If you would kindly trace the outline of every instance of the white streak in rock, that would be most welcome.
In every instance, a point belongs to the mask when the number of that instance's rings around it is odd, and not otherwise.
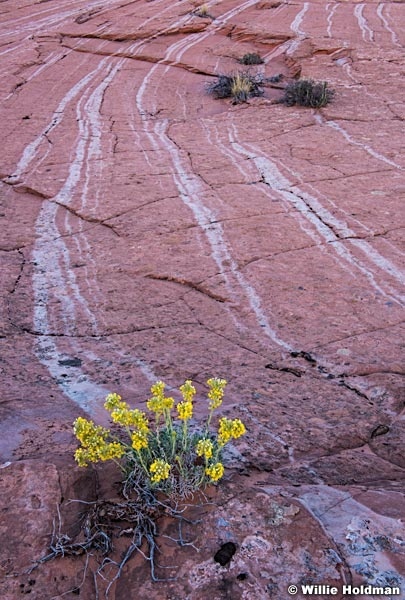
[[[405,285],[405,271],[400,269],[389,260],[385,258],[370,245],[366,240],[362,239],[351,239],[350,243],[355,246],[362,250],[371,261],[382,270],[387,273],[393,278],[403,285]]]
[[[212,124],[211,123],[211,127],[215,136],[215,140],[211,140],[211,132],[205,124],[202,120],[202,126],[206,132],[207,139],[210,145],[214,146],[215,148],[219,148],[223,155],[228,157],[235,169],[241,173],[245,179],[245,183],[250,183],[254,175],[251,169],[247,168],[243,165],[241,163],[239,154],[233,150],[232,146],[226,146],[221,140],[219,134],[218,127]]]
[[[91,382],[79,367],[66,374],[66,367],[59,362],[66,354],[59,349],[57,341],[58,337],[65,339],[67,347],[77,347],[76,329],[79,318],[86,323],[94,337],[98,335],[98,323],[87,301],[81,291],[71,264],[69,248],[66,243],[70,238],[62,236],[57,223],[58,203],[69,205],[83,180],[83,169],[85,173],[81,198],[83,208],[88,201],[88,192],[91,178],[101,162],[102,123],[100,110],[105,92],[117,73],[124,59],[112,66],[110,58],[104,58],[93,71],[81,79],[62,99],[48,124],[37,137],[25,149],[10,183],[19,179],[31,166],[34,160],[37,168],[42,141],[61,123],[66,108],[78,95],[82,94],[77,104],[78,133],[73,156],[65,182],[52,200],[44,202],[36,222],[37,238],[33,248],[32,260],[35,267],[33,277],[34,311],[33,318],[33,328],[36,335],[36,353],[66,395],[88,412],[95,412],[100,401],[107,393],[104,387]],[[134,362],[149,382],[157,379],[149,365],[140,359],[134,358]],[[74,237],[80,255],[88,251],[87,239],[83,233]],[[107,64],[109,69],[103,79],[92,92],[88,91],[90,83]],[[65,231],[70,232],[71,214],[65,212]],[[44,68],[57,60],[52,58],[46,64],[41,66],[31,77],[38,75]],[[134,43],[130,49],[137,47],[140,43]],[[53,24],[60,21],[61,13]],[[86,276],[88,288],[92,288]]]
[[[66,107],[90,82],[96,74],[102,67],[106,59],[100,62],[97,68],[83,78],[76,84],[72,87],[59,104],[52,116],[51,120],[48,124],[37,137],[37,138],[27,145],[17,165],[15,172],[9,179],[10,183],[20,178],[24,171],[26,171],[36,156],[39,148],[42,143],[46,138],[45,136],[51,132],[62,120],[64,115],[64,111]]]
[[[300,29],[301,24],[303,20],[304,16],[307,11],[309,7],[309,3],[308,2],[304,2],[303,8],[301,10],[296,16],[292,23],[290,27],[292,31],[298,35],[302,35],[300,36],[306,35],[304,31]]]
[[[377,283],[373,272],[348,250],[346,244],[359,241],[351,239],[346,241],[344,237],[355,236],[355,232],[350,229],[347,224],[339,220],[323,207],[317,199],[293,186],[270,159],[264,156],[255,148],[249,149],[249,145],[243,146],[230,137],[233,147],[242,155],[249,157],[254,163],[268,185],[310,222],[314,228],[325,242],[330,243],[330,247],[353,268],[357,269],[365,276],[375,290],[400,304],[404,302],[404,297],[391,288],[388,284],[384,284],[386,291]],[[383,257],[365,240],[361,240],[361,244],[357,244],[370,260],[386,273],[395,278],[402,284],[403,276],[397,268]],[[336,231],[343,235],[343,239],[337,236]]]
[[[356,140],[339,124],[332,120],[325,121],[320,114],[315,115],[315,119],[319,124],[323,124],[328,126],[342,134],[346,140],[351,144],[357,146],[361,148],[374,158],[400,170],[404,170],[404,168],[400,165],[374,150],[368,145],[363,143]]]
[[[58,209],[58,203],[69,205],[81,178],[82,169],[95,154],[98,156],[101,131],[99,120],[99,113],[104,91],[119,69],[119,62],[115,67],[110,69],[102,83],[98,85],[85,104],[85,113],[82,115],[81,106],[84,101],[84,96],[77,105],[77,119],[79,131],[74,157],[71,163],[66,181],[54,198],[53,202],[45,203],[38,217],[36,229],[38,236],[34,249],[35,262],[38,267],[33,276],[34,297],[38,300],[41,294],[47,287],[47,280],[41,280],[41,274],[46,273],[55,279],[55,289],[63,290],[61,319],[65,322],[65,334],[70,333],[70,325],[76,320],[75,313],[79,306],[87,321],[92,325],[92,334],[97,335],[97,321],[87,302],[81,293],[71,266],[68,248],[56,225],[56,213]],[[49,325],[46,313],[48,304],[46,295],[42,302],[35,301],[34,317],[34,328],[46,334]],[[49,252],[51,242],[53,249]]]
[[[190,208],[198,224],[204,232],[210,245],[212,257],[225,281],[230,294],[235,295],[230,278],[230,274],[235,279],[242,290],[263,332],[275,343],[288,350],[292,349],[290,345],[280,338],[271,326],[262,308],[259,296],[240,271],[230,252],[229,246],[226,242],[221,224],[216,221],[216,215],[199,200],[203,191],[200,187],[199,179],[193,174],[188,172],[188,166],[183,164],[177,146],[169,138],[166,133],[168,122],[161,121],[155,125],[155,131],[173,162],[173,179],[178,189],[181,200]]]
[[[258,0],[248,0],[229,11],[211,23],[205,32],[193,34],[171,45],[166,54],[164,60],[173,60],[174,64],[179,63],[184,53],[210,36],[221,26],[227,23],[232,18],[257,3]]]
[[[102,163],[101,140],[102,132],[100,111],[105,91],[108,87],[122,66],[123,59],[114,66],[103,80],[97,87],[91,95],[86,103],[84,108],[87,119],[88,126],[87,139],[89,140],[87,152],[86,169],[86,174],[81,203],[82,208],[87,207],[88,193],[88,188],[90,180],[90,168],[96,171],[93,176],[98,183],[101,179],[102,175]],[[98,206],[98,186],[97,184],[95,196],[93,198],[92,208],[95,212]]]
[[[301,11],[297,14],[290,27],[292,31],[297,35],[296,39],[288,41],[288,49],[286,53],[290,55],[296,50],[305,36],[305,32],[302,30],[300,28],[303,18],[309,7],[309,3],[305,2]]]
[[[89,414],[94,414],[102,401],[108,392],[107,388],[90,381],[84,373],[79,369],[75,368],[71,376],[66,377],[66,367],[59,364],[63,355],[55,343],[55,338],[43,335],[36,338],[36,353],[41,362],[47,369],[64,394]]]
[[[337,235],[342,238],[348,237],[354,235],[354,232],[350,229],[346,223],[338,219],[323,206],[317,198],[303,191],[297,186],[291,186],[290,191],[297,197],[303,199],[310,208],[323,222],[328,223],[328,227],[331,227],[336,234],[333,236],[335,240]],[[330,242],[334,240],[326,240]]]
[[[49,5],[33,13],[32,10],[29,15],[18,18],[12,18],[0,24],[8,30],[4,33],[0,34],[0,38],[24,32],[30,33],[44,29],[49,29],[60,24],[68,19],[70,20],[82,13],[83,9],[83,2],[78,2],[76,8],[71,1],[63,3],[59,1],[57,6]],[[89,12],[105,6],[105,3],[98,0],[94,2],[86,2],[86,10]],[[112,9],[113,0],[111,0],[109,8]],[[121,0],[114,0],[119,4]],[[42,18],[37,18],[43,16]]]
[[[400,43],[399,42],[398,37],[391,27],[390,26],[387,20],[383,14],[384,6],[385,8],[385,3],[380,3],[377,9],[377,13],[381,20],[385,28],[391,35],[392,42],[396,45],[402,47]]]
[[[42,71],[55,64],[65,55],[68,55],[73,50],[68,50],[65,54],[59,53],[53,53],[47,57],[46,61],[41,65],[28,77],[24,79],[24,86],[31,81],[41,73]],[[7,100],[15,94],[15,89],[9,93],[4,99],[5,102]]]
[[[56,216],[59,206],[54,203],[45,201],[37,218],[36,227],[37,238],[33,250],[33,262],[35,267],[33,275],[34,313],[33,319],[34,329],[37,333],[46,334],[52,333],[48,315],[50,294],[57,297],[59,301],[56,306],[58,307],[59,318],[64,324],[63,334],[73,336],[78,307],[80,306],[86,319],[93,324],[93,330],[96,334],[96,324],[94,316],[82,296],[73,271],[70,267],[69,252],[64,239],[62,238],[56,224]]]
[[[200,183],[198,178],[193,174],[189,174],[189,165],[184,165],[181,160],[179,150],[166,134],[167,123],[162,122],[155,125],[154,134],[150,131],[149,122],[144,118],[148,114],[144,105],[144,94],[154,73],[159,66],[158,62],[149,72],[142,82],[136,97],[136,103],[139,113],[144,121],[144,129],[153,146],[157,145],[152,139],[156,137],[167,151],[174,165],[173,178],[182,200],[193,212],[195,218],[205,234],[211,247],[212,255],[224,278],[231,296],[235,295],[229,280],[229,272],[234,277],[246,296],[260,326],[268,337],[281,346],[290,350],[290,345],[280,339],[270,325],[266,316],[263,311],[258,295],[239,271],[235,262],[231,256],[223,234],[222,226],[216,221],[216,217],[201,201],[199,197],[203,190],[199,188]],[[212,25],[210,29],[203,34],[193,35],[170,46],[164,58],[159,63],[163,63],[170,59],[178,62],[187,50],[213,33],[218,27],[218,23]],[[221,25],[231,18],[257,2],[257,0],[250,0],[225,14],[220,21]]]
[[[34,303],[33,326],[38,335],[37,342],[37,353],[39,358],[67,396],[87,411],[94,409],[106,392],[105,388],[89,381],[81,369],[75,369],[71,377],[62,377],[66,369],[59,364],[61,353],[52,334],[53,326],[51,319],[53,309],[55,324],[64,323],[63,336],[74,336],[79,316],[90,326],[93,335],[97,335],[98,327],[96,318],[87,301],[82,294],[71,265],[69,250],[64,238],[60,234],[56,221],[57,212],[59,208],[57,203],[45,201],[37,218],[36,227],[37,238],[33,250],[33,261],[35,268],[33,275],[33,285]],[[81,109],[85,96],[77,104],[79,133],[74,156],[66,181],[53,200],[69,205],[81,176],[89,134],[88,119],[82,118]],[[83,79],[70,90],[59,105],[47,129],[51,130],[61,122],[65,108],[91,80],[105,64],[107,59],[103,59],[95,70]],[[94,116],[92,112],[99,110],[102,99],[103,83],[111,81],[110,76],[117,71],[115,66],[93,93],[87,106],[90,116]],[[26,169],[34,158],[39,145],[37,137],[37,143],[32,144],[30,152],[23,156],[19,164],[21,171]],[[97,134],[98,121],[93,119],[93,128]],[[51,298],[55,301],[52,307]]]
[[[267,158],[249,150],[247,146],[243,146],[237,142],[233,136],[230,136],[230,141],[235,149],[239,154],[250,158],[268,186],[279,194],[291,205],[310,222],[324,241],[328,242],[337,240],[336,236],[327,225],[320,220],[316,213],[312,211],[304,201],[301,193],[299,197],[296,191],[295,193],[291,183],[279,170],[275,164]],[[315,242],[319,241],[318,237],[313,235],[311,229],[306,232],[311,235]]]
[[[373,42],[374,40],[374,34],[368,25],[366,20],[363,15],[364,4],[357,4],[354,9],[354,13],[357,19],[362,35],[363,40]]]
[[[332,27],[332,23],[333,17],[339,5],[338,4],[334,4],[330,10],[330,4],[327,4],[326,9],[328,11],[327,22],[327,33],[328,37],[332,37],[332,33],[331,31]]]

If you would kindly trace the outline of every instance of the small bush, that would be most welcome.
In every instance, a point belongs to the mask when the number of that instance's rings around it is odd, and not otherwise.
[[[266,78],[266,82],[271,83],[279,83],[284,77],[282,73],[275,75],[268,78]]]
[[[164,393],[165,384],[160,381],[151,387],[152,396],[147,402],[149,415],[137,409],[130,409],[118,394],[108,394],[104,407],[109,411],[113,422],[122,428],[122,435],[116,436],[108,429],[98,426],[82,417],[77,418],[74,424],[74,432],[81,444],[74,454],[79,466],[87,466],[88,463],[115,459],[122,469],[124,482],[124,494],[129,497],[132,491],[148,490],[152,493],[161,492],[174,502],[190,497],[197,491],[222,478],[224,471],[222,460],[223,447],[232,439],[240,437],[246,431],[243,423],[238,419],[231,420],[224,417],[219,420],[217,432],[213,433],[209,429],[214,411],[221,405],[226,381],[218,378],[211,378],[207,382],[209,388],[208,397],[208,417],[203,427],[195,429],[190,427],[189,423],[193,414],[193,399],[196,391],[190,380],[180,387],[182,399],[176,406],[176,419],[172,413],[176,402]]]
[[[181,400],[176,403],[174,398],[166,396],[164,382],[158,381],[151,388],[152,395],[146,403],[148,413],[129,407],[117,393],[108,394],[104,405],[114,425],[111,430],[79,416],[74,423],[74,432],[81,445],[75,452],[75,461],[82,467],[101,461],[113,460],[121,470],[123,483],[121,500],[85,502],[87,506],[79,532],[73,537],[61,533],[61,516],[58,508],[59,528],[54,528],[48,553],[34,563],[29,572],[41,564],[58,557],[87,555],[82,582],[75,590],[79,593],[86,580],[90,557],[95,556],[99,567],[90,574],[96,593],[95,597],[100,598],[98,581],[105,590],[105,598],[131,556],[139,551],[149,563],[152,581],[173,581],[173,577],[163,578],[156,575],[159,531],[157,522],[163,515],[176,519],[178,526],[178,539],[166,535],[181,546],[191,546],[197,550],[192,541],[185,541],[182,531],[182,523],[195,525],[201,521],[188,520],[183,514],[195,493],[206,502],[204,487],[217,483],[224,475],[222,456],[225,445],[245,434],[245,425],[238,419],[216,418],[214,414],[222,403],[226,380],[211,377],[208,381],[208,415],[203,424],[193,422],[195,388],[188,379],[180,388]],[[129,536],[120,558],[113,560],[116,538]]]
[[[246,53],[240,60],[239,58],[239,63],[246,65],[254,65],[263,64],[264,62],[262,58],[256,53]]]
[[[207,4],[202,4],[202,5],[194,10],[193,13],[195,15],[202,18],[208,18],[213,19],[212,15],[209,12],[209,8]]]
[[[208,86],[207,91],[217,99],[231,98],[232,104],[236,104],[247,101],[251,97],[259,96],[263,94],[263,91],[260,86],[263,80],[259,77],[254,76],[247,72],[243,72],[230,75],[219,75],[216,81]]]
[[[287,84],[281,102],[289,106],[298,105],[307,107],[318,108],[324,107],[330,102],[334,95],[334,91],[328,88],[327,82],[316,82],[311,79],[300,79]]]

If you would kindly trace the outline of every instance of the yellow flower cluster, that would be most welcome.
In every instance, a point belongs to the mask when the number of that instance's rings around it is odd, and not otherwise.
[[[185,401],[177,404],[178,417],[181,421],[182,420],[186,421],[192,418],[193,410],[193,405],[191,401]]]
[[[163,482],[159,488],[169,494],[176,490],[177,483],[182,490],[184,477],[185,489],[196,489],[206,484],[208,480],[215,483],[224,476],[224,467],[221,461],[222,447],[232,439],[237,439],[245,433],[245,425],[238,419],[220,418],[217,435],[210,434],[210,425],[215,410],[221,406],[227,381],[219,378],[212,378],[207,381],[208,388],[209,414],[203,430],[198,433],[188,431],[188,422],[193,416],[196,390],[189,379],[180,387],[182,398],[177,404],[177,418],[183,424],[175,423],[171,413],[175,403],[173,398],[165,396],[165,385],[161,380],[151,386],[151,396],[147,402],[147,407],[156,417],[155,427],[149,427],[148,416],[140,410],[132,408],[116,393],[110,394],[106,397],[104,406],[109,412],[113,422],[125,428],[128,440],[122,442],[107,429],[96,425],[91,421],[79,416],[74,423],[74,433],[82,445],[75,451],[75,459],[80,466],[86,466],[90,462],[105,461],[111,459],[120,459],[125,455],[134,471],[140,469],[145,479],[145,485]],[[164,423],[160,423],[162,415]]]
[[[114,422],[127,427],[135,427],[146,433],[149,432],[148,422],[145,413],[144,413],[138,409],[130,409],[127,403],[121,400],[121,397],[117,394],[109,394],[106,398],[104,406],[111,414],[111,417]]]
[[[246,431],[244,424],[238,419],[231,420],[224,417],[219,420],[218,441],[219,445],[223,446],[227,443],[233,438],[236,439],[243,435]]]
[[[218,462],[210,466],[205,469],[205,473],[210,477],[211,481],[215,482],[222,478],[222,477],[224,473],[224,467],[222,463]]]
[[[246,433],[246,429],[242,421],[238,419],[234,419],[232,422],[232,436],[235,440],[236,439],[240,437]]]
[[[153,483],[157,483],[168,478],[170,473],[170,465],[162,459],[157,459],[150,465],[149,470],[152,474],[151,480]]]
[[[99,438],[104,441],[108,435],[108,430],[100,426],[96,426],[93,422],[86,419],[82,417],[78,417],[75,421],[73,425],[73,431],[76,436],[83,446],[87,447],[92,444],[94,440]]]
[[[122,444],[118,442],[112,442],[110,443],[106,443],[99,451],[99,459],[104,461],[116,458],[121,458],[125,454],[125,450]]]
[[[109,411],[113,410],[113,409],[121,407],[122,403],[121,396],[115,393],[111,393],[106,396],[104,407]]]
[[[196,389],[195,388],[192,384],[191,380],[186,380],[184,384],[179,388],[185,402],[192,402],[194,397],[196,393]]]
[[[211,458],[213,453],[213,444],[211,440],[207,439],[201,439],[197,444],[196,448],[196,452],[198,456],[204,456],[207,460]]]
[[[160,380],[151,386],[151,391],[152,395],[156,396],[160,396],[159,397],[164,395],[165,383]]]
[[[157,383],[151,386],[151,393],[154,395],[147,402],[147,406],[150,411],[155,413],[156,416],[159,416],[172,409],[174,404],[174,399],[170,397],[164,397],[164,391],[165,385],[162,381],[158,381]]]
[[[183,401],[178,403],[177,406],[178,418],[186,422],[187,421],[192,418],[193,412],[193,400],[196,390],[192,384],[191,380],[186,380],[184,384],[179,388],[183,398]]]
[[[131,433],[131,438],[132,446],[136,451],[140,451],[141,449],[149,447],[148,446],[148,436],[147,432],[139,430],[140,431],[135,431]]]
[[[90,462],[104,461],[116,458],[120,458],[126,453],[123,445],[117,442],[106,442],[110,431],[100,426],[96,426],[93,422],[79,416],[74,423],[73,431],[83,446],[79,448],[75,451],[75,459],[79,466],[85,467]]]
[[[227,383],[227,381],[223,379],[217,378],[212,378],[207,381],[209,388],[208,397],[210,401],[209,408],[211,411],[220,407],[224,394],[224,389]]]

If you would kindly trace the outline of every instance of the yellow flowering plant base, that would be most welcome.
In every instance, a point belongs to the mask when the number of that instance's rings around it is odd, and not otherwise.
[[[189,379],[179,388],[182,398],[177,404],[173,398],[165,394],[165,384],[160,380],[150,387],[152,395],[146,403],[148,413],[137,409],[131,409],[118,394],[108,394],[104,406],[109,412],[113,422],[121,428],[121,435],[115,435],[109,429],[101,427],[82,417],[77,418],[74,424],[74,433],[82,445],[75,451],[75,458],[80,467],[101,461],[112,460],[117,462],[123,473],[124,495],[129,498],[132,491],[138,494],[148,491],[161,492],[176,503],[192,496],[196,492],[205,488],[208,484],[218,482],[223,476],[222,450],[229,441],[238,438],[245,433],[245,427],[239,419],[220,418],[216,430],[211,430],[213,414],[222,404],[226,379],[212,378],[207,381],[208,389],[208,415],[205,423],[199,427],[192,423],[196,390]]]
[[[61,525],[59,509],[59,528],[55,528],[48,553],[36,562],[32,569],[47,561],[58,557],[86,555],[83,580],[77,591],[84,585],[90,559],[99,565],[92,574],[98,598],[100,586],[104,586],[106,599],[113,583],[119,578],[126,563],[134,553],[140,552],[149,563],[152,581],[167,581],[173,578],[160,579],[156,574],[155,554],[159,549],[156,540],[158,536],[157,521],[161,515],[176,517],[179,529],[178,539],[171,538],[181,546],[195,545],[183,539],[181,523],[198,523],[184,518],[185,500],[191,500],[196,492],[203,492],[207,485],[216,484],[224,475],[222,452],[225,445],[245,433],[245,427],[239,419],[220,418],[214,427],[213,416],[222,403],[226,380],[211,377],[208,381],[208,414],[205,422],[199,425],[193,421],[195,388],[188,379],[180,388],[181,400],[177,402],[165,394],[165,384],[159,380],[151,388],[152,395],[146,403],[148,412],[130,408],[118,394],[108,394],[104,406],[109,412],[118,434],[80,416],[74,421],[74,432],[81,444],[74,453],[78,466],[85,467],[90,463],[114,460],[122,471],[124,501],[115,502],[101,499],[94,502],[86,502],[87,512],[82,518],[81,532],[73,539],[68,535],[60,533]],[[120,539],[123,533],[131,533],[131,537],[120,559],[114,561],[109,556],[114,552],[115,538]]]

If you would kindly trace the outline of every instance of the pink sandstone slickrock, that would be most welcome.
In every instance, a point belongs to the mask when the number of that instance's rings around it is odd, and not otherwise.
[[[210,504],[188,508],[195,525],[184,524],[185,547],[177,545],[177,522],[161,517],[157,576],[167,581],[151,582],[149,565],[140,554],[133,556],[109,590],[108,599],[288,600],[288,585],[312,585],[336,586],[341,600],[344,585],[400,587],[400,594],[383,597],[405,598],[404,226],[405,166],[405,4],[399,1],[249,0],[208,1],[209,18],[195,15],[199,2],[158,0],[3,0],[0,4],[0,75],[1,79],[0,242],[0,597],[5,600],[95,599],[96,556],[86,565],[84,556],[45,562],[32,571],[33,562],[48,554],[53,531],[76,536],[85,515],[83,503],[115,497],[120,474],[108,463],[85,470],[74,466],[72,422],[80,414],[106,425],[103,401],[107,392],[118,392],[134,407],[143,408],[152,382],[161,379],[174,389],[191,377],[197,388],[196,417],[206,414],[206,378],[219,375],[229,381],[221,414],[242,419],[248,431],[229,451],[226,481],[209,493]],[[217,75],[245,69],[237,59],[256,51],[265,61],[250,71],[280,83],[264,86],[264,95],[239,105],[213,98],[206,91]],[[332,103],[318,110],[279,104],[285,83],[299,76],[326,81],[336,92]],[[235,553],[225,567],[214,561],[215,553],[228,541],[235,545]],[[116,560],[125,547],[125,535],[116,539]],[[98,578],[99,591],[105,597],[106,585]]]

